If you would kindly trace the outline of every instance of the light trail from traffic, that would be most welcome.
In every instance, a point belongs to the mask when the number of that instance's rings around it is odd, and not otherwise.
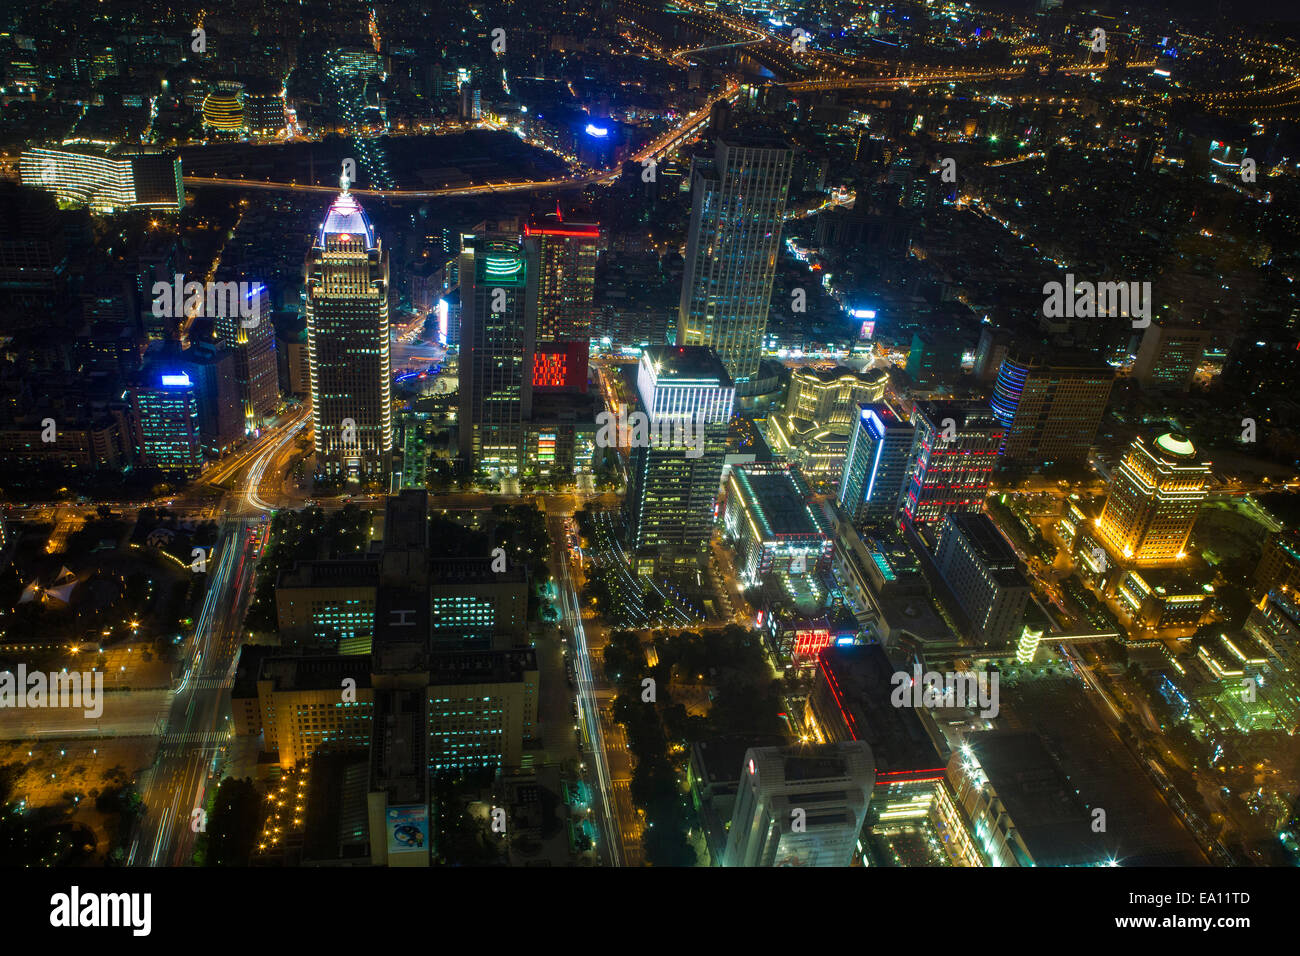
[[[615,825],[613,806],[613,786],[608,767],[598,702],[586,634],[582,620],[581,609],[570,575],[567,547],[561,547],[563,554],[559,563],[562,579],[560,589],[564,616],[574,636],[575,660],[574,670],[578,686],[578,699],[600,790],[601,809],[604,820],[612,866],[622,866],[621,829]],[[562,534],[558,540],[563,541]]]

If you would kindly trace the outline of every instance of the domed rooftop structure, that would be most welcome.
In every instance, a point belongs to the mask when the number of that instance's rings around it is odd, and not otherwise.
[[[318,238],[319,245],[325,246],[327,236],[337,236],[341,242],[353,241],[365,243],[365,250],[377,248],[373,227],[363,209],[348,191],[349,182],[345,174],[340,180],[341,192],[329,208]]]
[[[1190,457],[1196,455],[1196,449],[1187,436],[1176,432],[1168,432],[1161,435],[1156,439],[1155,444],[1163,453],[1180,458]]]

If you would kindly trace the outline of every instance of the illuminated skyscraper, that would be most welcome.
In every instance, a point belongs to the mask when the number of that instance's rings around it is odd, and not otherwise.
[[[722,865],[732,867],[805,866],[814,867],[847,867],[851,862],[875,784],[876,767],[870,746],[859,739],[834,743],[805,746],[752,748],[746,752]]]
[[[677,344],[712,346],[735,383],[741,385],[757,374],[766,328],[792,166],[792,149],[775,138],[735,139],[719,139],[715,160],[696,165],[692,184],[693,204],[678,317]]]
[[[519,472],[526,449],[524,423],[532,415],[532,370],[536,333],[538,286],[537,250],[534,244],[501,235],[480,235],[469,238],[461,255],[459,269],[462,317],[459,369],[459,441],[462,458],[479,467],[492,468],[511,474]]]
[[[385,477],[390,465],[393,439],[391,417],[391,369],[388,303],[388,258],[362,208],[348,192],[345,178],[339,195],[331,205],[308,258],[306,295],[311,396],[317,473],[327,475]]]
[[[909,520],[919,523],[936,522],[951,512],[981,512],[1005,430],[987,407],[976,403],[924,402],[916,406],[912,417],[916,432],[912,455],[914,462],[902,509]]]
[[[251,316],[246,318],[241,314],[227,314],[228,310],[220,310],[213,323],[219,341],[233,352],[236,381],[239,387],[244,433],[253,433],[275,410],[279,401],[279,386],[274,327],[269,315],[264,287],[259,286],[252,291],[254,302]]]
[[[914,426],[900,419],[889,406],[881,403],[859,405],[859,417],[851,436],[838,496],[839,504],[856,524],[891,521],[896,516],[907,480],[915,431]]]
[[[142,384],[132,390],[131,397],[135,439],[142,464],[157,468],[164,473],[189,478],[197,476],[202,468],[202,456],[199,402],[199,387],[186,372],[152,367],[146,369]]]
[[[595,271],[600,233],[599,224],[588,217],[571,216],[564,219],[558,206],[554,214],[536,218],[525,226],[524,235],[536,241],[540,271],[538,285],[537,344],[577,342],[589,343],[594,300]]]
[[[1139,566],[1172,565],[1185,556],[1185,548],[1202,503],[1207,496],[1211,465],[1202,459],[1186,435],[1170,432],[1151,440],[1142,436],[1136,439],[1112,477],[1108,496],[1098,523],[1098,530],[1104,542],[1112,551]]]
[[[1113,369],[1098,359],[1088,357],[1086,353],[1049,358],[1012,352],[1001,363],[991,404],[994,415],[1007,429],[1002,451],[1004,459],[1034,466],[1062,462],[1081,462],[1085,460],[1106,407],[1114,377]]]
[[[697,564],[707,557],[726,452],[726,438],[736,390],[716,354],[710,348],[698,347],[650,347],[642,352],[638,374],[638,411],[647,416],[648,428],[639,439],[634,426],[631,433],[630,482],[624,505],[628,540],[638,571],[648,572],[658,564]]]

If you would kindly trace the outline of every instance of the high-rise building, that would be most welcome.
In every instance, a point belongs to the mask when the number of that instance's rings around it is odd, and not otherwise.
[[[539,272],[536,245],[518,238],[484,233],[469,238],[462,252],[459,267],[462,318],[459,366],[459,439],[461,456],[476,467],[496,469],[510,475],[519,472],[526,448],[524,423],[531,417],[534,351],[536,344]]]
[[[1211,464],[1201,458],[1191,441],[1183,434],[1167,432],[1154,439],[1140,437],[1134,441],[1112,477],[1108,495],[1097,526],[1104,543],[1116,554],[1138,566],[1148,567],[1175,563],[1185,557],[1185,548],[1202,503],[1207,498]]]
[[[993,413],[1006,429],[1002,452],[1004,459],[1036,466],[1062,462],[1084,462],[1105,410],[1114,377],[1114,370],[1104,362],[1081,355],[1049,358],[1037,355],[1011,353],[1002,361],[991,403]]]
[[[204,454],[214,458],[225,452],[244,434],[238,386],[235,379],[234,357],[230,351],[216,343],[196,342],[182,350],[176,342],[159,342],[151,344],[145,355],[146,362],[155,369],[166,368],[169,373],[183,373],[193,382],[197,396],[201,442]]]
[[[334,476],[386,476],[390,466],[393,441],[391,414],[391,364],[388,307],[388,257],[363,209],[349,193],[344,179],[342,191],[330,207],[307,261],[306,303],[312,410],[317,473]],[[274,362],[270,372],[275,382]]]
[[[875,764],[870,747],[864,741],[854,740],[820,745],[750,748],[746,753],[722,865],[732,867],[799,866],[818,867],[849,866],[867,811],[875,778]]]
[[[166,474],[187,478],[195,477],[201,472],[203,458],[201,436],[198,386],[186,373],[150,367],[145,370],[143,383],[131,390],[132,414],[136,442],[141,463],[158,469]]]
[[[1211,338],[1209,330],[1195,327],[1168,325],[1153,323],[1147,327],[1142,337],[1132,374],[1145,389],[1164,389],[1185,392],[1189,390],[1198,367]]]
[[[259,285],[251,293],[254,299],[251,318],[242,318],[242,309],[231,315],[228,310],[220,310],[212,322],[219,341],[231,351],[234,357],[235,377],[239,389],[244,433],[252,433],[274,413],[279,401],[279,387],[274,328],[270,318],[265,288]]]
[[[1254,575],[1254,589],[1257,594],[1280,589],[1300,591],[1300,533],[1292,529],[1273,533],[1264,545],[1261,557]]]
[[[838,495],[838,502],[855,524],[883,523],[892,520],[897,514],[907,482],[916,427],[901,419],[889,406],[882,403],[860,405],[858,419],[850,438],[849,448]]]
[[[22,184],[52,192],[59,201],[89,206],[96,213],[110,213],[131,208],[177,211],[185,204],[180,158],[155,149],[119,146],[110,148],[77,144],[57,147],[36,147],[23,152],[18,163]]]
[[[715,159],[695,166],[692,187],[692,210],[678,316],[677,344],[712,346],[734,382],[741,386],[757,374],[766,327],[792,168],[792,150],[783,142],[769,137],[735,138],[719,138]]]
[[[794,577],[812,575],[829,567],[833,546],[829,525],[818,507],[811,503],[811,494],[794,465],[751,465],[733,466],[726,485],[725,530],[736,540],[738,553],[737,574],[746,585],[757,585],[770,573]]]
[[[1030,597],[1030,587],[1021,570],[1016,554],[991,520],[984,514],[946,514],[940,532],[934,560],[938,571],[970,625],[972,639],[985,648],[1004,649],[1020,634],[1025,608]]]
[[[592,217],[571,213],[566,219],[558,205],[555,213],[535,218],[525,226],[524,236],[536,241],[539,268],[536,342],[540,344],[578,342],[585,344],[590,341],[594,300],[595,271],[600,235],[600,226]]]
[[[726,451],[726,438],[736,391],[716,352],[703,346],[656,347],[644,349],[638,369],[637,390],[640,412],[649,419],[645,439],[632,442],[629,489],[624,502],[626,531],[638,570],[647,572],[657,563],[698,563],[707,556]]]
[[[910,521],[918,523],[938,522],[943,515],[955,512],[977,512],[982,510],[1005,430],[986,406],[976,403],[942,402],[917,403],[913,413],[913,424],[916,430],[912,455],[913,465],[903,505],[904,513]]]

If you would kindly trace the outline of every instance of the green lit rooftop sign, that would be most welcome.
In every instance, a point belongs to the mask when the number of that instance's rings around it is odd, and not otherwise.
[[[1164,433],[1156,439],[1156,444],[1165,451],[1176,456],[1189,456],[1195,453],[1192,443],[1171,433]]]
[[[523,285],[526,276],[524,259],[518,256],[495,254],[487,254],[478,260],[478,280],[483,284],[492,283],[511,286]]]

